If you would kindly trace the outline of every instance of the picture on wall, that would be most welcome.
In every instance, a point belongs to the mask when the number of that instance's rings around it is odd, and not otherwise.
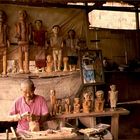
[[[95,85],[104,83],[104,77],[103,66],[102,55],[102,51],[100,50],[81,50],[80,53],[80,60],[81,76],[83,84],[91,84]]]

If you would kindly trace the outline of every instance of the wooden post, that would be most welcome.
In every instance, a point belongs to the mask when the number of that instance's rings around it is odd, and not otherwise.
[[[113,115],[111,119],[111,132],[113,136],[114,140],[118,140],[118,136],[119,126],[119,115],[117,114],[115,115]]]
[[[135,9],[136,7],[136,14],[135,12],[136,20],[136,56],[139,60],[140,56],[140,48],[139,43],[140,45],[139,38],[140,38],[139,31],[139,16],[138,7],[136,5]]]

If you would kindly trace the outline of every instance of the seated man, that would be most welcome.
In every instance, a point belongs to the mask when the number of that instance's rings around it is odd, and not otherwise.
[[[44,122],[47,120],[49,115],[48,110],[47,102],[46,102],[45,98],[39,95],[35,95],[34,93],[35,89],[34,83],[29,79],[25,79],[21,84],[21,90],[22,96],[18,97],[15,101],[11,108],[9,115],[9,120],[12,121],[18,121],[17,132],[24,130],[37,131],[41,130],[39,129],[43,123]]]

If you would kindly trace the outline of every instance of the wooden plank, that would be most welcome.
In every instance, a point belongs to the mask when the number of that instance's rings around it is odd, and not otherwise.
[[[119,115],[117,114],[122,115],[128,115],[129,113],[130,112],[126,109],[122,108],[118,108],[114,111],[110,111],[109,107],[108,109],[107,107],[104,112],[97,112],[83,113],[70,114],[66,114],[60,115],[55,116],[56,119],[73,118],[80,117],[101,117],[108,116]]]

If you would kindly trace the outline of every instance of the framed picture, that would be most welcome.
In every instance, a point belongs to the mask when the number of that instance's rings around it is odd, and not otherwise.
[[[102,51],[100,50],[81,50],[80,53],[80,62],[81,76],[83,84],[94,84],[92,85],[104,84],[104,75],[103,66],[102,55]]]

